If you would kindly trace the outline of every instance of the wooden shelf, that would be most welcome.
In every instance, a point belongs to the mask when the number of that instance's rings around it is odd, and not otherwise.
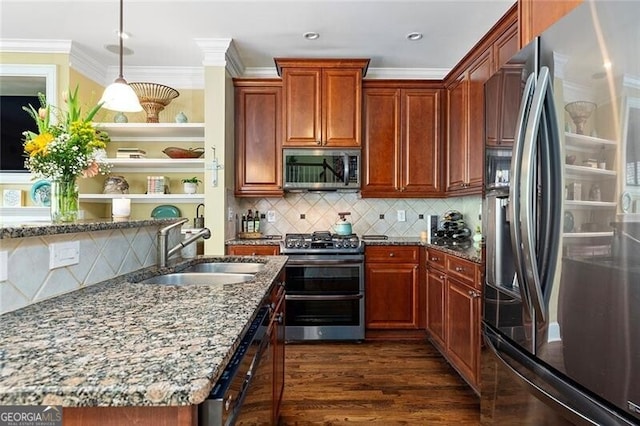
[[[126,141],[153,142],[204,142],[204,123],[94,123],[96,127],[107,132],[113,142]]]
[[[613,208],[617,207],[617,202],[590,201],[584,200],[585,201],[579,200],[565,200],[564,205],[565,203],[565,209],[580,209],[603,208]]]
[[[200,173],[204,172],[204,158],[192,159],[177,159],[165,158],[161,159],[153,158],[146,158],[142,159],[132,158],[109,158],[105,160],[112,165],[112,171],[125,171],[131,173],[160,172],[191,172]]]
[[[573,133],[565,132],[565,146],[568,148],[585,148],[600,149],[604,146],[605,150],[612,150],[616,149],[618,145],[616,141],[584,135],[581,135]]]
[[[204,202],[204,194],[158,194],[154,195],[140,194],[80,194],[79,199],[83,202],[106,203],[110,203],[113,198],[130,198],[132,203],[163,203],[167,202],[176,203],[200,203]]]
[[[606,231],[604,232],[581,232],[563,233],[563,237],[566,239],[590,238],[599,237],[613,237],[613,231]]]

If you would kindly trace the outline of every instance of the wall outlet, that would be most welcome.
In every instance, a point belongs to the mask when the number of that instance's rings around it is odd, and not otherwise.
[[[66,266],[77,264],[79,263],[79,241],[69,241],[71,242],[50,243],[49,248],[50,259],[49,270]]]
[[[275,211],[271,210],[270,210],[268,211],[267,212],[267,222],[270,223],[274,223],[276,220],[276,216]]]
[[[232,208],[228,208],[228,222],[232,222],[234,219],[234,213]]]
[[[406,214],[405,210],[397,210],[397,220],[400,222],[405,222],[406,220]]]
[[[6,251],[1,251],[0,254],[0,282],[8,280],[8,252]]]

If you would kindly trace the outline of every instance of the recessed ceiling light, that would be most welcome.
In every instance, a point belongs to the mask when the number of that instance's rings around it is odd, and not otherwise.
[[[104,48],[108,51],[114,54],[119,55],[119,49],[120,49],[119,45],[115,45],[111,44],[109,45],[105,45]],[[123,55],[131,55],[135,52],[133,50],[127,47],[123,46]]]
[[[407,34],[406,38],[411,41],[415,41],[419,40],[423,38],[423,34],[418,32],[412,32],[408,34]]]
[[[315,40],[319,38],[320,36],[320,34],[316,32],[307,32],[303,34],[303,37],[308,40]]]

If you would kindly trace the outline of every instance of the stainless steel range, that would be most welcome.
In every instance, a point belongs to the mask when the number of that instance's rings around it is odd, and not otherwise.
[[[286,339],[290,341],[307,340],[364,340],[364,247],[357,235],[339,235],[326,232],[315,232],[310,234],[287,234],[281,245],[281,253],[289,256],[286,268]]]

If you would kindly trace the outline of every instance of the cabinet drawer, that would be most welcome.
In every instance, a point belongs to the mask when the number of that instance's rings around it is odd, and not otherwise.
[[[438,269],[444,271],[446,268],[446,261],[445,263],[446,256],[444,253],[438,250],[427,250],[427,263],[428,267]]]
[[[476,264],[467,260],[450,255],[446,256],[447,273],[460,279],[465,281],[469,285],[474,287],[477,280],[479,281],[479,276],[477,273],[478,268]]]
[[[418,263],[419,259],[419,246],[371,246],[365,248],[365,257],[367,262],[404,263]]]

